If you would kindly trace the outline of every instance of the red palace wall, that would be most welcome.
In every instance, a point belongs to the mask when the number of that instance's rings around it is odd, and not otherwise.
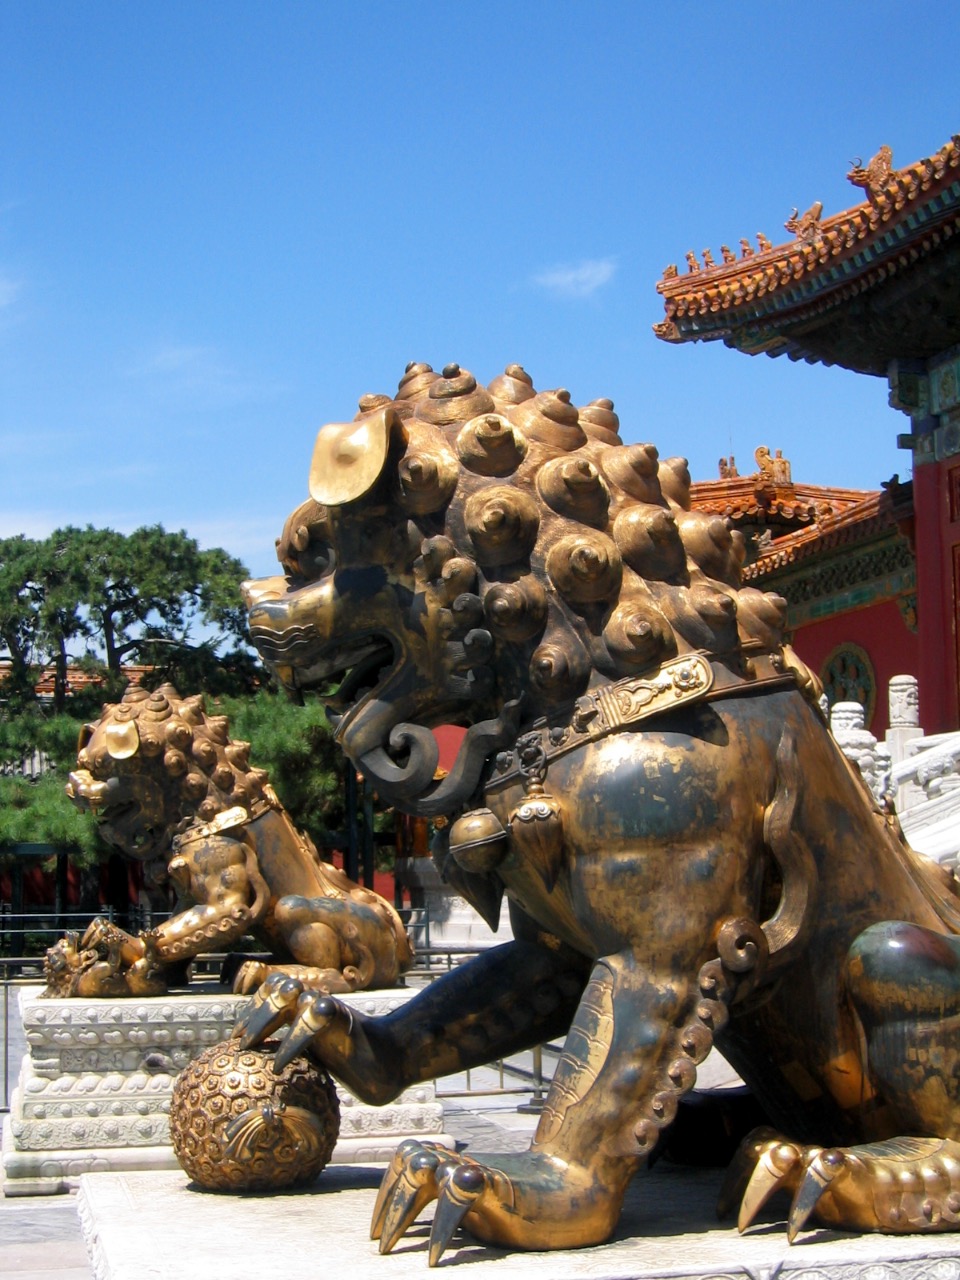
[[[953,457],[944,462],[926,463],[914,467],[914,500],[917,550],[917,590],[921,641],[920,720],[927,734],[960,728],[960,714],[957,631],[957,615],[960,596],[960,459]]]
[[[460,745],[465,734],[465,730],[457,726],[449,725],[444,725],[437,728],[433,731],[439,750],[439,756],[438,767],[448,771],[452,768],[455,762]]]
[[[870,658],[876,678],[876,704],[873,718],[867,726],[874,735],[882,740],[888,726],[888,710],[887,689],[891,677],[902,674],[919,675],[920,653],[918,635],[906,627],[896,602],[886,601],[855,611],[836,615],[828,619],[803,625],[794,632],[793,646],[801,658],[819,675],[826,660],[839,645],[852,643],[863,649]]]

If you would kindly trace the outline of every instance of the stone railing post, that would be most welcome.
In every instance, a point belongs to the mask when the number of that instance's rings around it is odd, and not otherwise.
[[[880,744],[874,735],[864,727],[865,715],[863,707],[858,702],[836,702],[830,711],[830,727],[834,738],[846,757],[857,766],[864,780],[878,801],[882,800],[889,784],[891,761],[885,744]]]

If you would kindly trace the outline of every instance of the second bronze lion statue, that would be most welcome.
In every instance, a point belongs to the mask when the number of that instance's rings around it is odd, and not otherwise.
[[[818,710],[816,681],[783,641],[784,601],[740,585],[743,544],[722,519],[692,511],[685,461],[661,461],[652,445],[622,445],[610,400],[576,408],[565,390],[537,393],[519,365],[484,387],[458,366],[411,365],[393,396],[364,396],[356,419],[320,430],[311,475],[311,498],[289,518],[278,548],[286,576],[249,584],[251,634],[266,660],[292,690],[340,686],[328,704],[341,746],[385,798],[410,812],[454,818],[437,855],[448,878],[492,921],[508,897],[516,939],[461,967],[389,1017],[368,1020],[286,981],[266,983],[239,1028],[250,1044],[290,1023],[277,1062],[306,1050],[366,1101],[385,1102],[411,1084],[565,1035],[565,1048],[529,1152],[469,1157],[427,1144],[404,1145],[384,1179],[372,1228],[387,1252],[430,1200],[437,1200],[429,1257],[436,1264],[460,1223],[485,1242],[535,1250],[603,1242],[615,1227],[626,1186],[659,1145],[711,1046],[717,1046],[754,1090],[780,1132],[758,1134],[740,1154],[728,1199],[744,1197],[743,1224],[776,1186],[794,1188],[791,1235],[815,1209],[825,1221],[894,1231],[955,1229],[960,1223],[960,916],[952,878],[913,853],[836,748]],[[438,782],[433,727],[448,722],[467,729],[456,765]]]
[[[66,789],[76,806],[93,811],[106,841],[126,856],[155,866],[177,889],[178,906],[171,918],[134,938],[108,920],[95,920],[82,938],[70,933],[46,954],[48,994],[94,996],[154,995],[164,993],[172,968],[205,953],[226,950],[251,933],[272,954],[271,962],[248,961],[237,973],[235,989],[250,992],[273,973],[292,974],[314,990],[342,992],[395,985],[414,957],[404,926],[393,906],[378,894],[353,882],[337,867],[321,859],[310,838],[296,828],[269,783],[267,772],[251,765],[249,744],[229,738],[227,717],[207,714],[202,696],[182,698],[170,684],[151,692],[134,685],[119,703],[104,705],[99,719],[81,730],[77,763]]]

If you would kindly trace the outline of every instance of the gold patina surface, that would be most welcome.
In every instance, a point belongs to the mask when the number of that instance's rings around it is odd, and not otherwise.
[[[141,860],[155,883],[173,883],[180,903],[171,918],[135,938],[108,920],[97,919],[81,938],[71,933],[48,952],[45,966],[49,993],[58,996],[123,996],[163,994],[172,967],[202,954],[225,950],[250,933],[273,955],[270,963],[249,962],[237,972],[236,990],[251,991],[275,972],[296,976],[305,986],[330,993],[394,985],[413,960],[407,934],[393,906],[373,891],[354,883],[338,868],[322,860],[309,838],[295,828],[269,783],[266,772],[250,764],[248,743],[230,739],[227,717],[206,715],[202,697],[181,698],[169,684],[154,692],[131,687],[120,703],[104,705],[100,719],[84,728],[66,792],[79,807],[94,811],[105,839],[127,857]]]
[[[784,601],[741,584],[744,544],[722,518],[691,510],[689,473],[683,458],[661,459],[652,444],[624,445],[610,400],[575,406],[566,390],[538,392],[519,365],[484,386],[459,366],[410,365],[394,395],[364,397],[352,426],[321,431],[321,440],[355,439],[365,422],[379,442],[370,455],[337,454],[338,478],[290,515],[278,545],[284,576],[249,585],[251,637],[291,690],[325,696],[342,747],[388,803],[442,821],[434,851],[444,876],[494,924],[507,897],[515,939],[451,973],[387,1019],[369,1019],[271,980],[242,1017],[239,1033],[249,1045],[288,1025],[278,1065],[306,1050],[367,1102],[387,1102],[410,1084],[565,1036],[563,1054],[531,1150],[521,1155],[467,1156],[427,1144],[402,1147],[386,1176],[374,1211],[373,1234],[389,1252],[428,1202],[437,1200],[429,1258],[436,1263],[461,1223],[483,1241],[525,1249],[560,1248],[605,1240],[616,1224],[626,1184],[667,1138],[706,1054],[716,1045],[752,1087],[777,1130],[751,1138],[734,1167],[732,1197],[744,1193],[745,1223],[774,1184],[796,1189],[792,1235],[818,1204],[824,1221],[889,1230],[942,1229],[960,1224],[955,1140],[960,1136],[960,1073],[955,1069],[960,1007],[960,915],[953,877],[916,856],[833,743],[818,706],[818,682],[784,641]],[[441,779],[433,729],[449,723],[466,729],[456,762]]]

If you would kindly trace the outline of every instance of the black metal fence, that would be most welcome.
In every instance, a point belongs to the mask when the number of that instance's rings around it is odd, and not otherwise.
[[[466,1071],[437,1084],[437,1099],[468,1099],[472,1097],[517,1096],[526,1099],[517,1109],[538,1111],[541,1107],[560,1051],[557,1045],[544,1045],[506,1060],[498,1060],[477,1071]],[[0,1030],[2,1037],[2,1054],[0,1058],[0,1113],[9,1112],[11,1096],[19,1075],[21,1059],[26,1051],[19,1009],[19,989],[44,985],[42,955],[0,956]],[[425,985],[476,954],[477,950],[448,945],[418,950],[416,967],[405,976],[405,985],[417,987]],[[198,957],[192,964],[191,985],[199,985],[217,981],[226,956],[223,952]],[[92,917],[84,915],[68,926],[79,930],[86,927]],[[51,938],[49,945],[62,935],[62,930]]]
[[[40,957],[68,931],[74,931],[81,935],[94,918],[104,918],[114,921],[133,934],[146,930],[169,918],[170,912],[155,912],[144,906],[132,905],[125,910],[121,920],[111,906],[92,913],[61,911],[52,906],[26,911],[14,911],[8,903],[0,903],[0,957]],[[423,908],[407,908],[399,912],[411,936],[420,967],[427,971],[443,965],[442,956],[448,951],[461,957],[472,953],[459,948],[431,947],[429,910]],[[241,945],[247,950],[256,949],[258,944],[248,937]],[[428,954],[432,957],[428,963],[420,960]]]
[[[14,912],[5,904],[0,903],[0,958],[27,957],[38,957],[42,960],[44,952],[70,930],[82,934],[92,920],[98,916],[103,918],[114,919],[112,907],[96,913],[57,911],[54,907],[42,908],[28,912]],[[145,927],[140,921],[140,913],[135,911],[134,930]]]

